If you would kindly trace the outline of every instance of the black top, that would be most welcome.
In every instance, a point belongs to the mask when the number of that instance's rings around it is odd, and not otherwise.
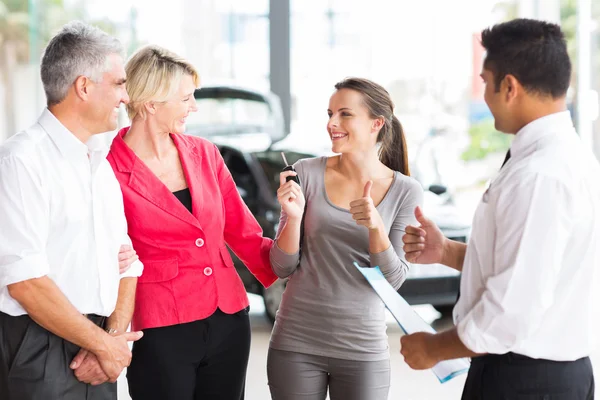
[[[173,193],[178,200],[188,209],[191,214],[192,212],[192,203],[191,194],[189,188],[188,188],[177,191]]]

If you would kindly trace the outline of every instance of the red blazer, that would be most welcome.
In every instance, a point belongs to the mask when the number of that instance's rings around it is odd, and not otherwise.
[[[216,146],[204,139],[186,135],[171,134],[177,148],[191,195],[193,215],[185,207],[133,152],[124,142],[123,137],[130,128],[123,128],[114,139],[108,158],[122,189],[129,235],[145,269],[138,282],[132,328],[136,330],[185,323],[206,318],[219,308],[226,313],[235,313],[248,306],[249,302],[242,282],[234,266],[226,245],[230,247],[266,288],[277,279],[270,266],[269,254],[273,241],[263,237],[261,228],[237,192],[236,186]]]

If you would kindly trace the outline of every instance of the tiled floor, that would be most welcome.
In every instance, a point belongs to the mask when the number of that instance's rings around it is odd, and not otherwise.
[[[402,333],[391,316],[388,320],[388,331],[391,355],[392,373],[392,379],[389,399],[408,400],[459,400],[466,376],[462,375],[444,384],[440,384],[431,371],[413,371],[404,363],[399,351],[399,339]],[[264,310],[261,297],[251,295],[252,346],[247,378],[246,400],[269,400],[270,396],[267,384],[266,369],[266,359],[271,327],[264,315]],[[417,310],[425,320],[432,321],[440,316],[431,306],[418,306]],[[119,400],[130,400],[127,390],[126,381],[123,374],[119,381]],[[451,324],[451,320],[447,318],[435,321],[434,325],[436,329],[443,329]],[[596,351],[592,359],[595,365],[600,361],[600,351]],[[596,381],[600,382],[599,366],[596,370]]]

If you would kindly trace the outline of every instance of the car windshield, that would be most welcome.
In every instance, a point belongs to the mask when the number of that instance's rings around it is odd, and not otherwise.
[[[234,98],[230,97],[214,98],[204,97],[206,98],[196,98],[196,103],[199,111],[189,114],[186,125],[188,130],[202,135],[203,136],[228,134],[262,132],[273,129],[273,118],[270,106],[259,98]]]
[[[286,166],[282,158],[280,151],[268,151],[253,153],[268,178],[272,193],[276,193],[279,188],[279,174]],[[300,159],[313,157],[315,155],[290,151],[283,151],[289,164],[292,165]]]

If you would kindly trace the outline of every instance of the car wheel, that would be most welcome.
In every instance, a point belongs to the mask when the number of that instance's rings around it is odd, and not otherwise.
[[[263,290],[263,298],[265,307],[266,315],[270,322],[274,323],[276,314],[281,302],[282,296],[286,286],[287,280],[278,279],[277,281],[273,283],[270,287]]]

